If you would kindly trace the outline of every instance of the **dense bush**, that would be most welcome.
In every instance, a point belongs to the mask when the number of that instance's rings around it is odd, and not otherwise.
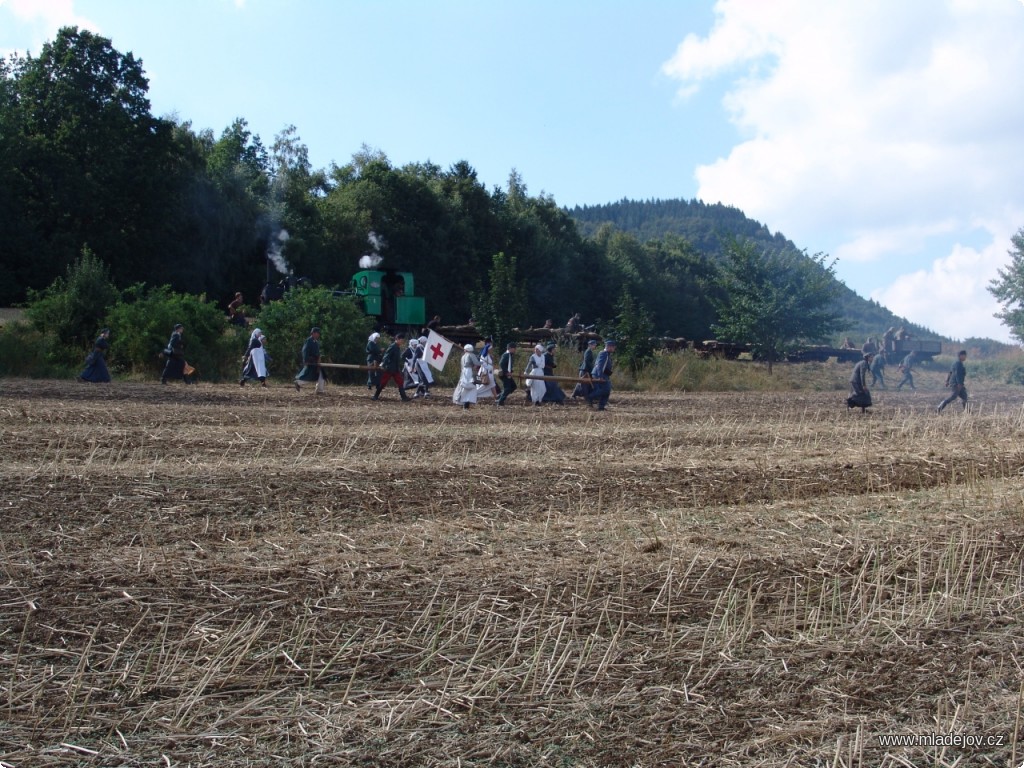
[[[107,312],[120,298],[119,292],[110,279],[108,267],[86,247],[78,258],[67,268],[65,277],[57,277],[50,286],[40,291],[29,291],[29,304],[26,311],[26,316],[32,326],[42,333],[54,335],[58,343],[57,350],[62,345],[69,348],[84,349],[93,341]]]
[[[301,368],[301,349],[313,325],[321,328],[321,349],[323,362],[364,364],[366,341],[372,327],[372,320],[366,316],[351,297],[334,295],[331,290],[323,288],[298,288],[287,292],[282,300],[274,302],[263,308],[251,327],[259,327],[267,337],[266,347],[272,358],[270,369],[272,374],[279,377],[292,377]],[[330,379],[352,381],[366,376],[356,372],[352,375],[340,376],[336,373],[328,373]]]
[[[106,324],[111,330],[111,363],[117,368],[139,374],[157,376],[164,365],[159,355],[166,345],[175,324],[179,322],[185,326],[184,338],[186,361],[198,370],[200,379],[213,381],[236,376],[240,367],[239,360],[245,346],[246,331],[238,326],[227,325],[224,313],[204,296],[176,293],[166,286],[148,289],[138,284],[125,291],[123,300],[111,309],[106,318]]]
[[[18,376],[42,378],[61,378],[78,374],[83,366],[84,355],[59,344],[55,336],[41,331],[29,324],[18,322],[6,325],[0,329],[0,376]]]

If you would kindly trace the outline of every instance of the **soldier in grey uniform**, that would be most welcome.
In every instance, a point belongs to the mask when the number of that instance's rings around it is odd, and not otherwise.
[[[872,399],[868,387],[867,380],[873,356],[870,352],[864,354],[862,359],[854,368],[850,380],[851,392],[847,399],[848,410],[859,406],[864,413],[866,408],[872,406]]]
[[[915,387],[912,372],[913,365],[916,363],[915,351],[911,351],[904,357],[899,366],[899,369],[902,373],[902,378],[896,388],[898,392],[907,383],[912,391]]]
[[[950,390],[949,396],[942,401],[937,407],[936,411],[940,413],[948,405],[958,398],[962,399],[962,406],[965,411],[967,409],[968,397],[967,391],[965,386],[966,372],[965,363],[967,356],[966,350],[961,350],[947,377],[946,385]]]

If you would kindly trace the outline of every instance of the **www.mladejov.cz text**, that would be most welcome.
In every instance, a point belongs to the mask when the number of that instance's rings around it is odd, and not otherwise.
[[[1006,745],[1008,737],[1004,734],[994,734],[988,735],[959,733],[931,734],[881,734],[877,737],[879,745],[883,747],[945,747],[968,748],[980,748],[1001,747]]]

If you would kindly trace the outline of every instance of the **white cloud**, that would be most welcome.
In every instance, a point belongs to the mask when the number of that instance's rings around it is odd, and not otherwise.
[[[918,323],[956,339],[983,337],[1012,342],[1009,331],[993,314],[999,308],[987,290],[989,284],[997,275],[998,269],[1006,263],[1009,237],[1004,243],[992,243],[981,250],[957,244],[947,256],[935,260],[927,270],[919,270],[901,276],[888,286],[872,294],[871,298]]]
[[[38,54],[44,43],[53,39],[59,28],[66,26],[75,26],[95,32],[100,32],[99,25],[75,11],[75,0],[0,0],[0,16],[10,17],[10,23],[19,25],[29,30],[29,33],[18,35],[23,39],[32,38],[31,53]],[[16,51],[6,50],[5,55]],[[17,51],[23,55],[27,51]]]
[[[811,251],[827,250],[840,258],[840,273],[882,259],[903,265],[904,278],[872,295],[909,299],[903,288],[930,281],[936,303],[946,283],[959,284],[961,296],[982,267],[990,274],[1007,260],[1004,228],[986,230],[992,241],[978,250],[948,248],[962,232],[978,233],[978,221],[1013,208],[1024,212],[1024,133],[1024,102],[1016,97],[1024,83],[1024,9],[1009,0],[836,0],[830,3],[801,0],[720,0],[715,4],[716,24],[706,37],[688,36],[663,68],[688,92],[710,83],[727,86],[723,105],[741,137],[727,156],[696,168],[699,198],[732,204]],[[949,317],[950,322],[931,326],[944,333],[960,335],[953,312],[925,312],[923,297],[920,311],[932,317]],[[883,302],[915,321],[927,322],[921,313]]]
[[[17,19],[24,22],[39,23],[55,29],[61,26],[75,25],[92,29],[97,26],[74,10],[74,0],[0,0],[0,6],[8,11]]]

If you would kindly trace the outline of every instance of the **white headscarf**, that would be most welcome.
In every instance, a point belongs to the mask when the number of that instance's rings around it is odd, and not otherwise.
[[[380,333],[376,332],[374,332],[369,335],[368,340],[369,341],[377,341],[380,337]]]
[[[257,339],[262,336],[262,332],[260,328],[256,327],[252,332],[250,338],[250,345]]]

